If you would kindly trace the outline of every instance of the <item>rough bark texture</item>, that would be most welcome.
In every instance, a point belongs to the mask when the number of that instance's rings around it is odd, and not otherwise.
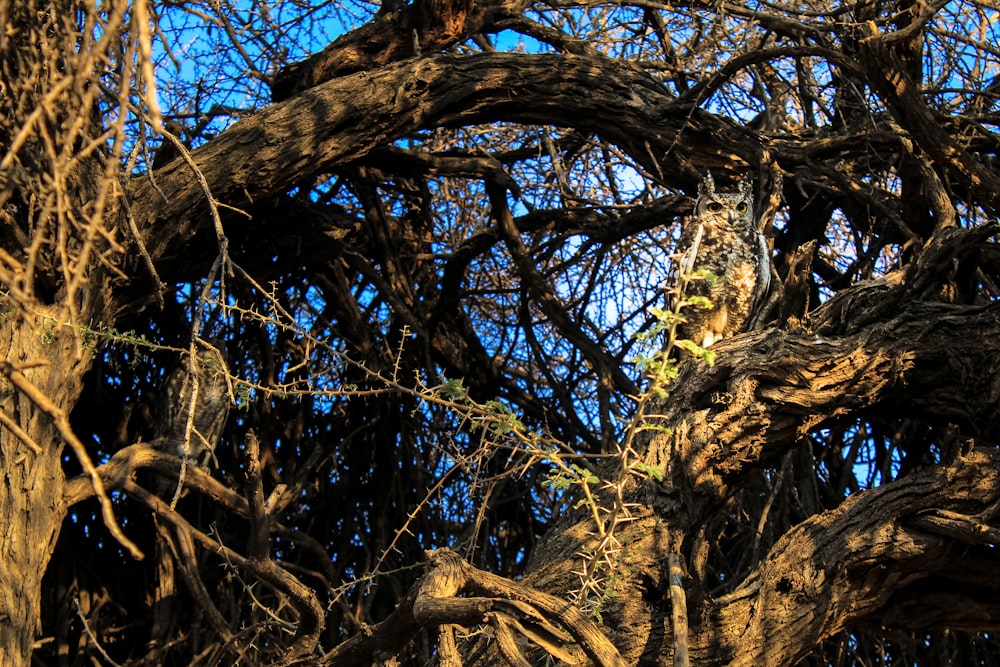
[[[465,0],[421,0],[408,5],[388,0],[373,21],[354,31],[349,32],[306,60],[291,65],[279,71],[271,84],[273,99],[278,102],[331,79],[360,71],[374,69],[403,59],[444,50],[505,18],[519,15],[529,4],[520,0],[509,2],[469,2]]]
[[[988,545],[998,534],[997,503],[1000,497],[999,457],[993,448],[972,451],[969,437],[950,465],[933,468],[853,496],[833,510],[817,514],[786,533],[743,581],[723,596],[715,599],[702,588],[704,548],[699,533],[756,471],[794,455],[809,431],[857,411],[878,411],[887,417],[929,413],[989,442],[999,434],[1000,374],[996,366],[998,305],[968,306],[928,302],[905,302],[905,287],[881,281],[845,293],[812,315],[800,331],[748,333],[718,345],[715,366],[688,364],[667,401],[654,411],[668,431],[651,437],[643,450],[645,463],[664,470],[665,482],[649,480],[632,486],[628,500],[637,503],[637,520],[625,527],[622,578],[616,579],[614,601],[605,612],[606,625],[628,663],[672,665],[671,609],[667,594],[667,553],[683,553],[689,569],[690,652],[693,664],[792,665],[824,639],[851,625],[891,626],[913,612],[915,600],[929,604],[905,625],[930,629],[957,595],[966,601],[953,627],[985,631],[993,625],[998,590]],[[589,518],[549,536],[528,583],[543,589],[572,589],[578,554],[596,547]]]
[[[677,101],[648,75],[612,64],[605,59],[575,56],[491,54],[473,57],[433,56],[333,79],[240,122],[191,155],[214,198],[229,206],[252,212],[255,202],[265,201],[312,174],[361,158],[393,139],[427,127],[464,125],[494,121],[553,124],[600,132],[638,156],[657,157],[650,168],[689,175],[692,183],[699,177],[692,164],[707,164],[716,170],[737,172],[750,160],[754,145],[741,141],[738,129]],[[207,198],[185,159],[179,158],[154,173],[154,179],[135,180],[130,191],[134,215],[150,255],[161,265],[173,264],[192,238],[209,225]],[[731,143],[735,152],[720,154],[717,145]],[[230,215],[235,226],[240,224],[241,215]],[[681,130],[686,141],[675,143]]]
[[[780,462],[809,431],[845,415],[873,409],[899,417],[918,409],[986,438],[996,435],[998,391],[995,370],[997,308],[922,301],[908,286],[882,281],[857,287],[806,317],[794,331],[753,333],[719,344],[714,368],[688,366],[661,412],[672,434],[648,442],[644,462],[665,470],[667,482],[637,486],[632,499],[644,508],[627,530],[631,545],[622,565],[633,574],[617,581],[619,606],[606,611],[607,628],[628,663],[671,664],[670,602],[663,598],[667,552],[683,553],[691,568],[699,561],[697,532],[755,470]],[[677,170],[688,164],[743,163],[750,155],[719,155],[717,147],[732,128],[678,106],[647,77],[587,57],[493,55],[470,58],[437,56],[334,79],[242,122],[192,155],[216,198],[247,210],[324,166],[359,160],[389,139],[426,127],[498,120],[563,124],[600,131],[625,147],[656,117],[659,131],[642,135],[646,145],[673,149],[658,166]],[[718,600],[699,589],[701,573],[692,572],[690,651],[696,664],[790,665],[822,640],[852,623],[886,623],[909,601],[924,600],[944,583],[954,567],[955,545],[933,530],[934,517],[953,511],[968,525],[998,497],[993,455],[988,451],[854,497],[835,511],[820,514],[787,534],[739,587]],[[204,220],[204,197],[186,164],[177,160],[155,175],[163,202],[146,181],[133,186],[133,211],[153,258],[168,265]],[[588,546],[586,522],[549,539],[529,582],[554,594],[572,590],[576,554]],[[995,586],[982,576],[962,586],[973,606],[963,623],[970,628],[987,628]],[[981,571],[985,564],[969,554],[967,572]],[[462,623],[463,614],[441,614],[442,622]],[[682,127],[686,141],[678,147],[671,142]],[[714,138],[709,145],[696,140],[702,131]]]
[[[54,423],[54,415],[39,406],[35,397],[16,388],[9,379],[10,372],[19,372],[39,395],[53,398],[52,408],[66,412],[77,398],[87,361],[81,358],[72,332],[57,324],[64,315],[54,309],[30,315],[22,314],[6,320],[0,330],[0,409],[5,417],[16,421],[12,424],[6,421],[0,432],[0,458],[4,463],[0,477],[0,548],[4,564],[0,571],[0,657],[0,665],[29,665],[39,621],[43,577],[67,510],[63,502],[62,437]]]
[[[693,82],[694,67],[716,62],[725,50],[676,66],[659,8],[642,8],[635,35],[660,34],[659,63],[644,72],[641,58],[609,57],[525,16],[527,3],[420,0],[405,7],[386,2],[375,20],[273,78],[274,102],[149,175],[119,180],[124,149],[97,109],[101,77],[117,46],[79,42],[93,57],[75,66],[64,44],[116,34],[145,3],[118,3],[82,28],[49,9],[37,62],[20,59],[35,43],[3,43],[3,88],[30,71],[42,78],[31,94],[3,96],[0,111],[0,143],[18,142],[0,174],[0,273],[4,288],[0,354],[0,557],[0,664],[29,664],[42,605],[42,579],[70,508],[84,508],[134,557],[141,555],[121,532],[102,484],[125,493],[135,518],[156,514],[160,585],[150,617],[154,650],[142,658],[145,636],[119,649],[134,665],[159,661],[172,640],[196,646],[204,662],[240,662],[251,646],[275,664],[387,663],[432,628],[442,663],[581,659],[596,664],[671,665],[680,633],[694,665],[790,665],[842,630],[869,628],[1000,630],[995,546],[1000,537],[1000,298],[1000,262],[993,224],[958,223],[998,209],[997,145],[982,121],[940,122],[920,84],[918,33],[936,11],[904,6],[880,23],[912,21],[891,37],[874,29],[867,4],[823,38],[800,17],[726,4],[725,10],[768,33],[756,47]],[[714,345],[715,365],[685,361],[627,457],[608,457],[627,397],[641,392],[624,368],[635,347],[590,322],[606,258],[628,253],[626,241],[678,220],[687,210],[682,194],[710,168],[721,182],[750,168],[757,170],[761,210],[788,212],[775,236],[778,321]],[[230,422],[229,468],[188,470],[184,482],[206,512],[179,510],[145,489],[139,471],[175,479],[184,464],[144,437],[127,387],[110,426],[102,413],[74,415],[94,436],[84,445],[69,425],[73,407],[108,406],[98,390],[81,397],[84,381],[110,392],[124,376],[155,403],[157,367],[129,376],[136,348],[155,355],[199,336],[210,307],[239,359],[248,411]],[[882,471],[882,486],[816,491],[817,455],[810,436],[853,420],[901,429],[915,413],[933,434],[933,446]],[[795,133],[775,124],[791,91],[767,68],[787,58],[805,73],[818,58],[850,81],[835,92],[827,126]],[[581,470],[593,459],[566,454],[604,454],[598,493],[551,525],[516,515],[549,492],[544,465],[563,455]],[[603,573],[601,624],[568,601],[580,586],[580,557],[601,550],[594,518],[608,516],[614,479],[623,479],[611,568]],[[435,53],[515,24],[566,54]],[[708,110],[707,99],[750,73],[768,111],[744,126]],[[493,551],[518,581],[487,572],[447,550],[434,551],[419,582],[398,575],[421,559],[423,541]],[[532,128],[498,147],[464,138],[439,151],[423,134],[515,122]],[[462,491],[490,487],[468,515],[427,520],[451,474]],[[102,368],[118,374],[104,385],[90,376],[92,334],[137,322],[157,341],[119,330]],[[182,594],[205,623],[208,647],[172,631],[168,597]],[[625,199],[616,190],[619,165],[659,190]],[[594,177],[602,164],[611,194],[595,203],[569,177]],[[830,259],[828,236],[847,229],[857,256]],[[529,178],[559,183],[533,200],[519,197]],[[802,73],[799,107],[804,117],[818,87]],[[895,271],[869,281],[882,250],[898,261]],[[491,642],[460,642],[458,628],[489,628]],[[560,165],[587,151],[601,157],[567,176]],[[72,623],[62,614],[59,655],[69,655]],[[887,117],[854,95],[860,88],[880,96]],[[76,572],[54,604],[80,599]],[[453,200],[446,179],[476,182]],[[778,522],[770,512],[777,502],[799,503]],[[527,435],[526,421],[562,444]],[[462,223],[440,233],[441,219],[453,214]],[[20,26],[46,13],[31,4]],[[357,576],[350,604],[341,581]],[[820,286],[834,295],[816,308]],[[534,548],[526,572],[518,559]],[[630,327],[652,326],[635,314]]]

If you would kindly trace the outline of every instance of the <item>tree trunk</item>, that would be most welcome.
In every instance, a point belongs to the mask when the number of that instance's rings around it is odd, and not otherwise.
[[[63,498],[64,476],[60,460],[64,444],[50,412],[54,408],[65,413],[78,397],[83,373],[89,365],[89,356],[80,353],[72,328],[63,325],[66,316],[59,311],[36,312],[23,311],[5,322],[0,332],[1,368],[4,377],[0,382],[0,406],[5,428],[0,429],[0,456],[4,462],[0,487],[0,549],[3,565],[0,569],[0,650],[0,665],[28,665],[39,623],[41,583],[66,514]],[[31,383],[27,391],[23,390],[23,382]]]
[[[68,443],[93,484],[98,479],[85,448],[70,427],[69,414],[80,396],[84,375],[90,367],[93,340],[84,327],[100,322],[111,326],[113,318],[104,309],[106,292],[105,272],[123,248],[119,245],[117,179],[121,145],[104,126],[100,98],[105,95],[97,81],[112,61],[129,7],[128,2],[106,3],[92,10],[72,2],[21,0],[0,6],[4,35],[0,40],[0,143],[4,152],[0,174],[0,257],[0,456],[3,479],[0,485],[0,665],[29,665],[40,618],[43,578],[67,513],[62,452]],[[111,519],[110,500],[101,492],[102,514],[112,533],[136,555],[140,555]]]

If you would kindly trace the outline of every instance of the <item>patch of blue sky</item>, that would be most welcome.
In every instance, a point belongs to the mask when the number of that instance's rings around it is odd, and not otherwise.
[[[817,429],[811,437],[817,439],[824,452],[824,457],[835,456],[840,458],[834,465],[825,458],[819,459],[817,471],[824,482],[842,490],[845,496],[859,490],[875,488],[898,478],[902,461],[902,451],[894,436],[887,438],[870,432],[866,423],[854,423],[843,427]],[[849,474],[850,478],[833,479],[833,469]]]
[[[612,354],[619,355],[633,333],[649,325],[645,305],[659,304],[657,294],[667,274],[667,243],[653,236],[670,235],[666,228],[660,228],[647,238],[626,240],[610,252],[598,257],[599,244],[589,237],[579,234],[560,238],[540,267],[550,278],[557,293],[572,310],[574,319],[587,335],[605,345]],[[548,371],[555,377],[580,377],[571,391],[579,418],[597,431],[600,418],[593,400],[597,390],[596,378],[579,372],[583,364],[578,354],[542,316],[537,315],[518,327],[509,327],[509,319],[492,317],[496,312],[477,314],[477,306],[471,306],[470,315],[491,354],[523,368],[520,374],[527,378],[534,361],[527,356],[528,332],[522,326],[530,326],[532,339],[542,346],[549,361]],[[480,295],[493,294],[493,306],[511,314],[519,308],[520,288],[506,280],[506,260],[502,257],[488,257],[475,261],[470,273],[479,277],[480,283],[468,287]],[[551,188],[543,189],[526,185],[526,196],[535,208],[558,207],[560,194]],[[577,192],[591,192],[596,197],[603,196],[604,184],[598,183],[589,190],[577,187]],[[525,380],[525,389],[538,393],[539,388]],[[594,175],[583,172],[579,177],[584,183]],[[525,174],[523,182],[532,184],[531,175]],[[541,156],[539,163],[548,160],[548,156]]]
[[[544,53],[554,51],[551,46],[534,38],[534,37],[507,29],[488,36],[491,44],[497,51],[508,53]]]
[[[270,103],[270,93],[266,79],[283,65],[303,59],[321,49],[337,37],[365,22],[377,7],[369,2],[340,2],[304,4],[296,2],[265,3],[254,0],[244,0],[239,2],[163,4],[157,6],[158,34],[152,45],[161,109],[192,123],[202,120],[200,116],[213,108],[220,112],[209,124],[207,135],[220,131],[245,114]]]
[[[937,13],[925,32],[923,62],[925,81],[937,90],[938,99],[962,111],[970,110],[969,105],[979,106],[983,104],[982,85],[1000,76],[1000,25],[996,9],[980,3],[964,2],[950,2]],[[1000,102],[995,97],[991,106],[996,107]],[[982,113],[986,109],[976,108],[975,113]]]
[[[619,332],[622,336],[630,337],[647,326],[649,317],[648,308],[650,304],[663,308],[664,288],[670,276],[669,244],[673,241],[662,242],[663,230],[654,230],[637,238],[620,241],[617,249],[623,257],[613,261],[616,270],[609,272],[608,279],[601,283],[595,301],[596,309],[588,315],[601,326]]]
[[[212,90],[211,104],[249,110],[266,98],[266,86],[261,79],[246,75],[248,63],[236,53],[236,49],[225,42],[227,38],[221,26],[215,24],[207,14],[199,15],[176,8],[161,11],[159,18],[160,29],[170,40],[169,49],[158,39],[154,44],[153,55],[158,71],[157,84],[163,108],[174,111],[182,109],[193,101],[205,103],[210,100],[201,99],[197,91],[192,89],[193,84],[202,83],[201,90]],[[254,67],[266,70],[266,65],[261,58],[263,54],[250,43],[247,54]],[[192,113],[206,110],[202,108],[187,110]]]
[[[991,223],[996,222],[996,218],[979,206],[971,206],[963,200],[956,202],[956,216],[959,224],[964,227],[969,227],[978,226]]]

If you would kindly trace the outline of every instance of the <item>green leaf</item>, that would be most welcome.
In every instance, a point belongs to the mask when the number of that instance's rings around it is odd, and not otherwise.
[[[453,400],[460,400],[466,398],[466,393],[461,379],[447,379],[440,387],[441,393],[446,397]]]
[[[661,468],[652,465],[641,463],[635,464],[635,469],[645,475],[658,481],[663,481],[664,476]]]
[[[572,470],[578,475],[580,480],[582,483],[597,484],[601,482],[600,478],[593,473],[591,471],[576,464],[571,464]]]
[[[675,342],[676,346],[701,359],[710,366],[714,366],[715,356],[714,352],[698,345],[689,339],[680,339]]]
[[[686,304],[703,309],[711,309],[713,306],[713,302],[705,296],[692,295],[686,300]]]
[[[688,275],[688,280],[705,280],[711,285],[715,285],[719,279],[717,275],[706,269],[699,269]]]

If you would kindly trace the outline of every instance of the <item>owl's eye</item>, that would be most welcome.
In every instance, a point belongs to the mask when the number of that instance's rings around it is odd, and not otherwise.
[[[746,203],[745,202],[741,202],[736,207],[737,211],[741,213],[746,212],[748,207]]]
[[[723,207],[719,202],[713,202],[708,203],[707,207],[710,212],[716,213],[721,211]]]

